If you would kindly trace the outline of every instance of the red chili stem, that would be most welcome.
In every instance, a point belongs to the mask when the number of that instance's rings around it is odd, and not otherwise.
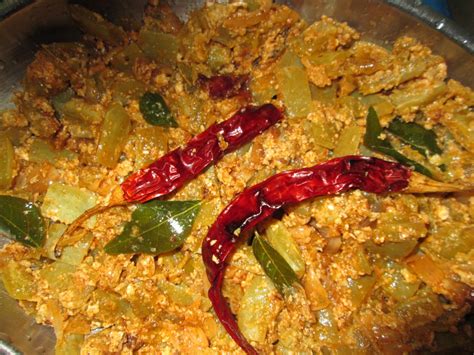
[[[334,159],[322,164],[311,167],[284,172],[273,176],[262,182],[247,189],[237,196],[220,214],[203,241],[202,250],[203,259],[211,285],[209,296],[217,316],[227,331],[242,349],[251,354],[258,354],[240,331],[235,319],[222,293],[222,287],[227,261],[236,248],[238,238],[234,233],[239,227],[241,232],[251,229],[270,216],[277,210],[286,205],[301,202],[319,196],[333,195],[356,189],[379,194],[399,191],[408,186],[411,170],[397,163],[389,162],[377,158],[356,156],[347,156]]]
[[[240,110],[227,120],[213,125],[190,140],[185,147],[175,149],[160,158],[145,168],[134,173],[121,184],[125,200],[129,202],[144,202],[171,193],[195,177],[210,165],[217,162],[224,155],[238,148],[248,142],[268,128],[282,119],[282,114],[273,104],[266,104],[258,107],[250,106]]]

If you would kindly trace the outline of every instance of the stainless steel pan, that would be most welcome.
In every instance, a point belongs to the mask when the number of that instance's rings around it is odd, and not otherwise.
[[[447,60],[450,77],[456,79],[469,86],[474,87],[474,77],[471,72],[474,68],[474,39],[448,20],[420,5],[421,1],[417,0],[295,0],[291,1],[276,1],[293,6],[310,24],[324,14],[341,21],[345,21],[362,33],[364,38],[380,43],[390,43],[401,35],[409,35],[422,41]],[[42,43],[74,40],[80,38],[80,33],[67,13],[67,0],[38,0],[0,21],[0,110],[9,107],[11,95],[20,84],[26,67],[32,60],[35,52]],[[26,316],[16,303],[8,296],[0,285],[0,354],[13,354],[20,351],[26,354],[49,354],[54,352],[54,335],[51,328],[37,325],[31,317]],[[76,1],[104,15],[112,21],[127,27],[132,27],[140,22],[146,0],[97,0]],[[176,12],[183,18],[193,9],[202,5],[204,1],[177,0],[172,2]],[[0,247],[7,241],[0,239]]]

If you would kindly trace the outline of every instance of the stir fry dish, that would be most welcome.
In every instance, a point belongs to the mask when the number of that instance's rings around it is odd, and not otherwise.
[[[448,76],[445,60],[413,38],[401,37],[391,44],[374,44],[348,25],[324,16],[310,25],[289,7],[266,0],[250,0],[228,4],[210,4],[189,14],[186,22],[176,16],[165,1],[149,1],[141,23],[124,28],[79,5],[70,5],[70,14],[84,34],[79,42],[43,44],[27,69],[20,91],[14,94],[15,108],[2,111],[0,121],[0,235],[11,240],[0,250],[0,279],[6,291],[39,323],[54,327],[57,354],[175,354],[179,353],[318,354],[385,354],[474,351],[472,304],[474,300],[474,92]]]

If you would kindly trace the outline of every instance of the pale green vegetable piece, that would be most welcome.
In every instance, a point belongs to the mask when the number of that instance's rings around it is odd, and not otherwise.
[[[13,180],[14,158],[14,152],[12,144],[5,134],[0,133],[0,190],[4,190],[9,189],[11,185]]]
[[[212,45],[211,46],[208,54],[207,63],[212,70],[217,71],[223,66],[231,62],[231,54],[229,53],[229,49],[217,43]]]
[[[55,348],[55,355],[80,355],[81,351],[81,347],[84,341],[84,335],[78,334],[66,334],[61,341],[58,341]]]
[[[346,109],[350,111],[350,115],[354,117],[361,117],[365,116],[366,112],[366,107],[356,98],[352,96],[341,96],[343,97],[338,97],[336,101],[338,105],[342,109]]]
[[[44,141],[39,139],[35,139],[32,144],[30,148],[29,155],[29,161],[41,163],[43,162],[47,162],[52,164],[56,163],[60,159],[66,159],[70,160],[75,158],[78,155],[68,150],[55,150],[51,145]]]
[[[277,91],[275,87],[275,76],[271,74],[269,74],[256,78],[252,78],[250,84],[250,88],[254,102],[260,105],[271,102],[272,98],[277,95]]]
[[[125,36],[124,30],[120,27],[113,24],[106,20],[100,15],[85,8],[79,5],[70,5],[70,11],[73,18],[79,25],[83,31],[106,42],[113,44],[120,44],[123,40]]]
[[[61,94],[60,94],[53,98],[53,106],[61,118],[72,123],[84,122],[96,124],[102,121],[103,114],[100,105],[86,103],[86,101],[80,98],[70,98],[70,92],[67,91]]]
[[[223,207],[220,198],[215,198],[211,200],[207,200],[203,202],[201,208],[197,217],[196,218],[195,225],[201,227],[199,228],[206,227],[210,227],[214,223],[216,219]]]
[[[436,227],[431,232],[429,236],[425,239],[421,245],[422,250],[443,258],[452,259],[459,253],[467,253],[474,248],[474,225],[466,226],[465,224],[457,222],[450,222]]]
[[[451,119],[443,119],[441,123],[446,126],[457,142],[472,153],[474,153],[474,114],[472,112],[464,114],[453,114]]]
[[[314,268],[310,266],[306,272],[302,282],[307,299],[310,301],[310,306],[312,311],[316,311],[327,308],[331,303],[326,290],[322,284]]]
[[[132,314],[132,308],[129,302],[118,294],[110,290],[105,291],[98,288],[92,292],[91,298],[97,302],[99,309],[99,313],[95,316],[100,320],[104,322],[108,322],[119,319],[123,317],[130,317]]]
[[[415,329],[424,325],[430,324],[444,313],[446,314],[438,295],[432,292],[428,286],[419,290],[415,296],[405,301],[399,303],[395,308],[395,316],[406,324],[408,324]]]
[[[171,34],[158,32],[154,32],[149,30],[144,29],[139,32],[138,44],[140,47],[148,57],[155,60],[160,63],[171,65],[176,63],[177,59],[178,49],[178,42],[176,37]]]
[[[311,101],[311,93],[310,91],[308,77],[304,69],[296,66],[282,67],[278,70],[276,75],[280,93],[282,94],[282,97],[290,117],[305,117],[310,113]]]
[[[264,343],[269,326],[276,317],[280,307],[275,296],[278,292],[268,277],[264,276],[255,276],[252,280],[250,286],[245,290],[237,316],[239,327],[246,338],[251,341],[255,341],[259,343]]]
[[[301,62],[300,58],[292,51],[287,49],[278,61],[277,66],[277,68],[282,69],[280,68],[290,67],[294,66],[295,67],[303,68],[303,64]]]
[[[196,134],[201,132],[202,125],[207,126],[206,117],[203,113],[204,101],[200,99],[197,95],[181,95],[178,99],[171,102],[171,105],[175,107],[178,111],[180,115],[188,116],[186,117],[190,119],[186,120],[189,126],[190,131]]]
[[[323,65],[328,66],[336,64],[342,64],[344,60],[351,56],[351,51],[339,50],[341,51],[329,51],[321,53],[315,53],[308,56],[310,63],[314,65]],[[326,71],[331,69],[333,68],[326,68]],[[329,72],[328,74],[334,74]]]
[[[371,157],[374,156],[375,153],[364,145],[365,144],[361,144],[359,148],[360,154],[360,155],[365,156]]]
[[[373,107],[379,116],[389,115],[393,112],[394,108],[393,104],[390,101],[388,97],[380,94],[375,94],[363,96],[354,94],[354,96],[358,96],[360,101],[367,107]]]
[[[176,304],[182,306],[188,306],[192,304],[196,301],[198,296],[195,295],[188,290],[188,288],[182,285],[176,285],[168,281],[164,280],[160,280],[156,283],[159,290],[160,290]]]
[[[41,208],[42,214],[46,217],[50,218],[55,221],[59,221],[66,224],[70,224],[84,212],[96,205],[96,195],[87,189],[77,187],[58,183],[52,183],[49,187],[45,196],[43,204]]]
[[[266,231],[266,236],[269,242],[274,249],[281,255],[294,271],[299,278],[304,274],[305,268],[305,264],[298,246],[291,235],[287,228],[280,221],[271,225]]]
[[[65,263],[72,265],[79,265],[87,255],[89,251],[90,246],[93,239],[93,234],[89,233],[74,245],[65,247],[62,252],[60,260]]]
[[[376,277],[371,275],[367,275],[356,279],[349,278],[347,281],[349,287],[351,291],[351,299],[354,306],[357,307],[361,305],[364,302],[371,291],[376,281]]]
[[[261,182],[271,176],[275,174],[275,169],[268,167],[264,167],[264,168],[254,173],[247,183],[247,186],[252,186],[256,184]]]
[[[323,87],[322,88],[310,83],[310,88],[312,99],[323,103],[330,103],[332,102],[336,99],[337,95],[337,85],[333,84],[329,86]]]
[[[416,212],[410,212],[394,211],[392,212],[383,212],[381,213],[376,227],[374,231],[376,236],[381,240],[393,242],[400,242],[408,240],[413,240],[423,238],[427,233],[427,229],[423,218]]]
[[[433,101],[447,90],[447,87],[445,83],[442,82],[424,89],[409,88],[405,91],[406,90],[396,90],[389,96],[396,109],[401,110],[416,106],[425,105]]]
[[[35,286],[33,275],[29,273],[25,270],[25,267],[12,260],[5,267],[1,269],[1,279],[5,288],[5,289],[10,296],[18,300],[31,300],[35,297],[36,293],[36,284]]]
[[[347,50],[338,50],[336,51],[328,51],[320,54],[316,56],[311,56],[310,59],[311,60],[315,63],[320,64],[335,64],[333,63],[343,64],[341,63],[352,55],[351,51]]]
[[[178,67],[178,71],[186,82],[187,84],[192,85],[194,84],[198,77],[198,73],[196,72],[197,68],[186,63],[182,62],[178,62],[177,67]]]
[[[114,100],[116,100],[124,105],[128,103],[131,100],[137,100],[146,92],[147,88],[145,84],[141,81],[137,80],[132,77],[121,77],[116,79],[113,83],[111,87],[112,96]]]
[[[336,145],[336,138],[337,132],[336,128],[333,123],[329,121],[322,117],[319,117],[318,120],[308,120],[304,126],[306,134],[313,139],[315,144],[322,147],[329,149],[334,149]]]
[[[76,270],[76,266],[64,263],[60,261],[56,261],[43,268],[40,272],[40,276],[48,282],[49,288],[57,294],[61,292],[65,291],[74,283],[72,276]]]
[[[27,127],[7,127],[9,128],[1,129],[0,132],[0,136],[4,135],[9,139],[11,143],[14,147],[19,146],[21,145],[23,141],[31,135],[31,131],[30,133]]]
[[[371,253],[383,256],[387,256],[393,259],[403,258],[409,255],[413,251],[417,244],[417,240],[409,240],[396,242],[392,242],[386,241],[382,244],[378,245],[369,240],[365,244],[366,249]]]
[[[73,97],[74,93],[70,88],[51,98],[52,104],[56,112],[56,114],[65,125],[69,133],[76,138],[94,138],[94,132],[91,126],[99,123],[102,121],[103,113],[101,106],[90,104],[81,99]]]
[[[308,55],[312,54],[315,55],[324,51],[327,49],[329,43],[335,38],[336,38],[339,30],[335,24],[324,21],[317,21],[312,24],[306,28],[303,34],[306,40],[305,41],[301,40],[298,44],[303,48],[299,49],[303,51]]]
[[[357,154],[360,142],[364,133],[364,128],[357,126],[354,122],[344,128],[340,135],[339,139],[334,149],[334,157],[337,157]]]
[[[365,94],[370,94],[378,92],[382,90],[388,90],[397,86],[409,80],[413,79],[422,75],[429,66],[433,66],[439,63],[439,57],[435,56],[420,56],[419,58],[409,61],[402,59],[401,61],[394,58],[397,63],[395,65],[399,70],[390,70],[377,72],[372,75],[365,78],[370,80],[365,80],[363,79],[359,86],[360,91]]]
[[[133,66],[136,60],[137,59],[144,56],[142,51],[137,44],[134,42],[125,47],[114,56],[111,61],[111,64],[113,68],[123,72],[132,73]]]
[[[83,122],[79,122],[77,123],[67,123],[66,127],[67,131],[71,134],[72,137],[77,138],[93,139],[95,136],[94,132],[98,129],[92,125]]]
[[[84,306],[93,291],[95,286],[88,285],[78,281],[75,274],[77,270],[77,266],[64,263],[58,260],[44,267],[39,273],[40,278],[47,281],[49,289],[52,295],[52,298],[58,298],[63,305],[70,309],[76,309]],[[60,295],[64,293],[67,290],[67,300],[62,298]]]
[[[382,288],[396,300],[399,301],[403,301],[413,296],[419,288],[421,281],[416,279],[412,282],[407,281],[403,274],[403,266],[393,261],[385,261],[385,271],[382,276]]]
[[[402,83],[422,75],[425,71],[430,63],[430,61],[425,58],[421,57],[420,58],[406,63],[400,67],[400,72],[398,80],[398,84]]]
[[[242,270],[245,270],[249,272],[254,272],[257,267],[257,269],[261,266],[253,253],[252,247],[247,245],[242,245],[236,253],[240,257],[234,259],[231,263],[232,266]]]
[[[358,244],[356,244],[351,263],[356,271],[357,271],[359,275],[364,275],[371,274],[372,272],[372,266],[363,248]]]
[[[294,351],[291,347],[291,342],[288,346],[288,347],[282,342],[286,340],[281,337],[285,335],[286,334],[280,334],[280,338],[278,342],[275,347],[275,353],[279,355],[293,355]],[[299,352],[298,350],[298,355],[313,355],[313,353],[310,349],[305,351],[301,350]],[[293,341],[292,340],[289,336],[290,340],[287,342],[289,342]]]
[[[247,5],[247,10],[250,11],[254,11],[259,9],[260,8],[260,4],[258,0],[244,0],[244,1]]]
[[[318,335],[319,340],[326,343],[338,343],[340,339],[336,321],[335,320],[332,310],[328,308],[318,311],[318,320],[319,324],[316,328]]]
[[[159,156],[167,152],[168,148],[168,141],[166,129],[158,126],[149,126],[135,129],[132,134],[130,134],[128,144],[131,149],[127,151],[128,158],[133,158],[139,168],[146,166],[153,162]]]
[[[104,119],[101,130],[101,134],[97,151],[97,157],[100,164],[113,169],[117,164],[119,158],[127,141],[127,140],[131,125],[130,119],[128,114],[122,106],[118,103],[113,103],[107,112]]]

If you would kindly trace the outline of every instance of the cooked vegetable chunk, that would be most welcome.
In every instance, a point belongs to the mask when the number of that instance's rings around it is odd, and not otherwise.
[[[304,274],[305,268],[304,261],[302,258],[301,253],[298,246],[295,242],[290,233],[283,224],[279,223],[275,223],[267,229],[266,235],[270,244],[274,247],[277,252],[282,256],[291,267],[296,274],[300,277]]]
[[[0,132],[0,190],[5,190],[11,187],[13,181],[14,175],[14,165],[15,161],[14,152],[12,144],[9,139],[5,134]]]
[[[67,224],[71,223],[85,211],[95,206],[96,202],[96,198],[95,194],[83,188],[57,183],[52,183],[47,190],[41,210],[44,215],[52,220],[61,222]]]
[[[128,114],[120,104],[115,103],[107,110],[104,120],[102,124],[101,133],[97,150],[97,158],[100,163],[105,166],[111,168],[116,166],[127,140],[130,129],[131,122]]]
[[[177,59],[178,44],[177,40],[175,36],[167,33],[155,32],[144,29],[145,30],[140,31],[139,37],[138,44],[145,54],[149,57],[156,60],[161,63],[171,65],[175,64]]]
[[[79,5],[70,5],[70,11],[73,18],[79,25],[84,32],[112,44],[116,45],[121,43],[126,35],[123,29],[105,20],[102,16]]]
[[[311,93],[309,88],[309,84],[306,72],[302,68],[295,66],[287,66],[289,67],[284,67],[278,70],[276,76],[279,89],[290,117],[305,117],[310,113],[311,99]]]
[[[277,291],[267,276],[256,276],[244,293],[239,312],[237,316],[239,326],[246,337],[249,339],[260,343],[264,341],[269,328],[273,320],[276,316],[280,308],[280,303],[276,297]]]

